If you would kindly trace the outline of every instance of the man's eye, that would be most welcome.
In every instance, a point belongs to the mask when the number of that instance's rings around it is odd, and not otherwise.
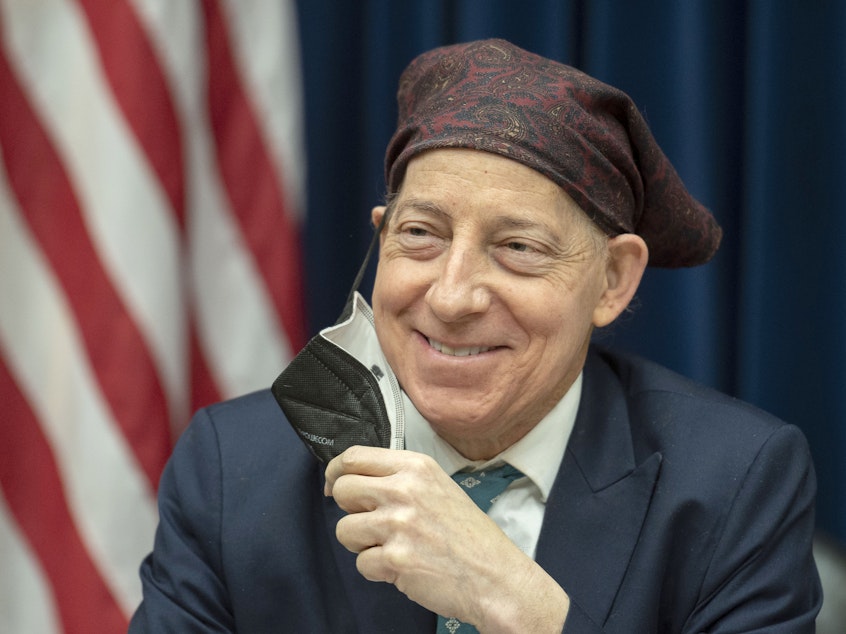
[[[521,253],[529,251],[530,249],[529,245],[521,242],[510,242],[506,245],[511,251],[521,252]]]
[[[409,227],[407,231],[411,236],[420,237],[424,237],[428,235],[428,231],[420,227]]]

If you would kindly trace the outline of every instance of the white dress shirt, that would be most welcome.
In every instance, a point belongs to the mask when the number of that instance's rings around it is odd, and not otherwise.
[[[530,557],[534,558],[547,500],[557,474],[573,428],[581,396],[582,374],[580,374],[569,390],[553,409],[528,433],[516,443],[492,459],[484,461],[469,461],[434,432],[429,424],[413,406],[405,393],[405,449],[430,455],[450,475],[465,469],[477,470],[507,462],[527,476],[512,483],[496,500],[487,513],[515,544]]]

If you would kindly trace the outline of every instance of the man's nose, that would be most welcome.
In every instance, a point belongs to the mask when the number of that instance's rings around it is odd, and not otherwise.
[[[437,277],[427,291],[426,299],[434,314],[444,322],[456,322],[467,316],[485,312],[490,304],[490,290],[487,284],[487,265],[485,255],[463,246],[453,243],[444,258]]]

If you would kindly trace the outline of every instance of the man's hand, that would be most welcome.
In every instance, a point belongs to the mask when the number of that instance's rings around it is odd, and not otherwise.
[[[369,447],[352,447],[331,461],[326,468],[326,494],[332,496],[347,515],[338,522],[336,532],[338,539],[347,549],[358,554],[357,569],[367,580],[391,582],[412,600],[437,613],[473,624],[482,632],[537,631],[561,632],[570,602],[562,588],[534,562],[517,548],[499,528],[430,457],[418,453]]]

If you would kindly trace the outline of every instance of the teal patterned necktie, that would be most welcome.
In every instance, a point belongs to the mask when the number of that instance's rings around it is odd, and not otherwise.
[[[499,495],[515,480],[523,476],[520,471],[508,464],[495,468],[477,472],[458,472],[451,477],[458,483],[482,511],[487,512],[490,507]],[[438,615],[436,634],[467,634],[478,633],[477,629],[472,625],[464,623],[453,617],[445,617]]]

